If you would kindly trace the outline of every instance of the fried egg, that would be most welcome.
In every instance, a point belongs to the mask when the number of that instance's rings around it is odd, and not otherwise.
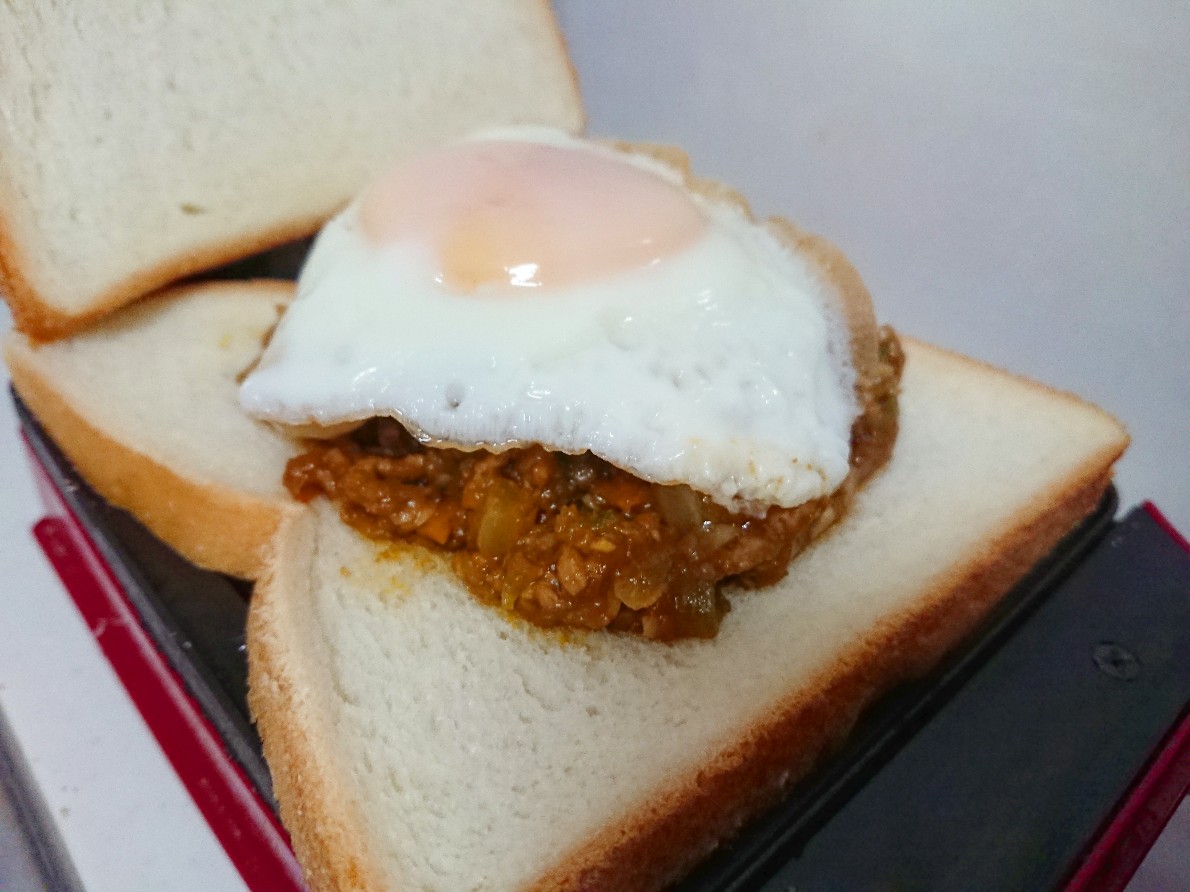
[[[685,173],[651,155],[546,130],[521,128],[487,133],[396,165],[323,229],[300,276],[297,295],[240,394],[243,407],[255,417],[287,425],[337,426],[375,416],[395,416],[425,443],[496,450],[533,443],[567,453],[590,452],[650,482],[686,484],[735,511],[792,506],[833,491],[848,473],[851,425],[858,411],[848,332],[827,287],[809,264],[736,202],[692,187]]]

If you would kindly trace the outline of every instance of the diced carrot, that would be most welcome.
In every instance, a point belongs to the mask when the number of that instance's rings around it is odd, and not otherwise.
[[[452,531],[451,513],[447,510],[439,509],[424,523],[417,530],[418,534],[439,545],[445,545],[449,539]]]
[[[618,474],[610,479],[599,481],[594,488],[595,493],[606,502],[624,513],[631,513],[649,501],[651,493],[650,485],[641,480],[624,474]]]

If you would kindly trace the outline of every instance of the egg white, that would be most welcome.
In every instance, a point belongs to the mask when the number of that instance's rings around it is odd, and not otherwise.
[[[649,266],[563,289],[525,289],[522,294],[452,294],[434,283],[435,261],[420,244],[372,246],[360,235],[356,205],[327,224],[299,280],[298,294],[241,392],[242,406],[255,417],[292,425],[333,425],[375,416],[395,416],[424,440],[495,449],[534,443],[571,454],[587,450],[649,481],[687,484],[734,510],[795,505],[835,490],[849,471],[850,428],[857,412],[848,335],[823,284],[805,262],[737,207],[690,194],[712,223],[695,245]],[[533,129],[482,138],[519,138],[608,153],[682,186],[683,175],[649,158]]]

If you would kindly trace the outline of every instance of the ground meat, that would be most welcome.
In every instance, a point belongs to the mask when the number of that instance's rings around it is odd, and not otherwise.
[[[411,540],[452,553],[453,569],[479,600],[514,611],[537,625],[627,631],[662,640],[714,636],[729,605],[721,589],[726,581],[754,587],[769,585],[782,578],[791,559],[844,513],[857,487],[889,458],[897,429],[897,393],[903,357],[894,333],[881,330],[881,364],[874,379],[857,384],[863,409],[852,430],[852,472],[836,493],[793,508],[770,508],[764,517],[735,514],[687,487],[652,485],[588,453],[571,456],[534,446],[494,453],[423,447],[392,419],[374,419],[349,436],[311,443],[309,450],[289,461],[284,483],[296,497],[306,501],[322,494],[337,502],[345,522],[376,540]]]

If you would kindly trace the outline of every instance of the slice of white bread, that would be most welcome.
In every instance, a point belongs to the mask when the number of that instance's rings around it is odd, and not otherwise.
[[[573,73],[547,0],[470,0],[466,3],[299,0],[110,3],[0,4],[0,291],[6,292],[18,327],[44,339],[76,330],[89,319],[180,277],[312,232],[393,158],[481,127],[528,122],[577,129],[583,119]]]
[[[237,376],[258,356],[263,338],[293,295],[292,282],[260,280],[179,286],[117,312],[88,331],[65,340],[39,344],[18,333],[9,334],[4,353],[17,392],[87,481],[113,504],[130,510],[157,535],[199,566],[251,579],[259,574],[264,547],[286,513],[298,509],[281,484],[285,464],[296,448],[291,440],[242,414],[237,403]]]
[[[249,624],[250,695],[285,822],[313,889],[651,889],[672,879],[796,778],[847,733],[861,708],[892,683],[927,669],[976,624],[989,608],[1097,502],[1128,439],[1115,420],[1080,400],[936,348],[908,342],[900,439],[889,466],[860,493],[851,515],[794,563],[787,578],[772,589],[737,594],[716,640],[662,645],[628,636],[544,633],[476,603],[428,551],[378,546],[349,531],[325,503],[286,521],[252,603]]]

